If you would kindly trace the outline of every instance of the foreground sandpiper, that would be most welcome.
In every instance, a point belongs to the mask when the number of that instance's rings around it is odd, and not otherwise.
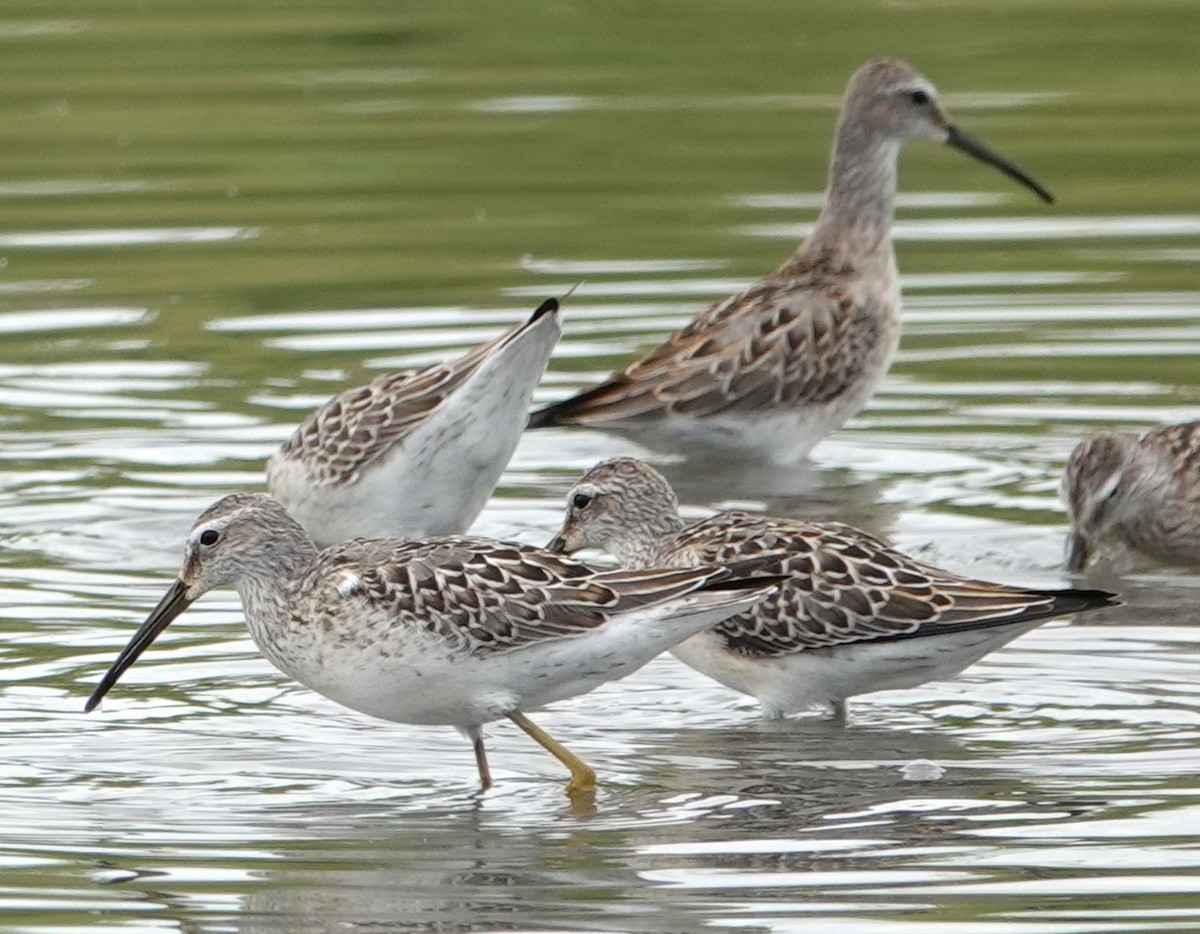
[[[563,529],[547,547],[565,553],[593,546],[610,552],[627,568],[710,565],[759,557],[766,572],[787,575],[787,581],[751,609],[677,645],[672,651],[683,662],[732,689],[757,697],[767,717],[781,717],[814,705],[826,704],[844,718],[848,697],[951,678],[977,660],[1052,617],[1114,604],[1115,595],[1095,590],[1034,590],[966,578],[918,561],[849,526],[726,512],[688,525],[679,515],[676,497],[668,482],[651,466],[632,458],[615,458],[594,466],[570,489]]]
[[[584,693],[636,670],[673,644],[747,608],[774,587],[779,577],[757,577],[757,561],[738,567],[598,572],[573,560],[531,546],[462,537],[410,542],[385,539],[351,541],[320,551],[278,502],[266,495],[241,493],[224,497],[199,516],[187,539],[181,574],[105,674],[85,706],[90,712],[161,632],[195,600],[214,587],[232,586],[241,598],[250,635],[266,658],[288,676],[346,707],[394,722],[454,725],[472,740],[483,790],[491,785],[482,736],[483,723],[508,717],[569,768],[571,795],[590,791],[596,782],[593,770],[529,720],[523,710]]]
[[[367,385],[346,390],[312,413],[267,462],[268,490],[292,513],[318,545],[325,546],[356,537],[420,537],[464,533],[481,511],[513,454],[524,426],[530,400],[561,333],[557,299],[544,302],[528,320],[453,361],[413,372],[380,376]]]
[[[825,204],[811,235],[777,271],[736,295],[716,303],[645,356],[597,386],[532,414],[530,428],[579,425],[627,433],[653,447],[717,447],[748,459],[784,465],[802,461],[817,442],[842,425],[865,405],[888,369],[899,342],[900,287],[891,236],[899,150],[907,140],[926,139],[944,143],[1002,171],[1050,203],[1053,195],[1013,164],[955,126],[942,106],[933,85],[905,62],[876,60],[858,69],[848,85],[836,131]]]
[[[1068,547],[1067,567],[1072,571],[1082,571],[1093,556],[1103,552],[1132,552],[1166,564],[1200,567],[1200,421],[1153,428],[1141,434],[1101,433],[1078,444],[1071,454],[1064,476],[1062,490],[1072,524]]]

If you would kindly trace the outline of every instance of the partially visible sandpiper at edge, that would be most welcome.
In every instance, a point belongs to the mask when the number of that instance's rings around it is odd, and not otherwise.
[[[1073,527],[1068,546],[1068,570],[1081,572],[1093,558],[1103,555],[1121,562],[1127,558],[1173,565],[1200,567],[1200,421],[1154,428],[1139,435],[1111,432],[1099,434],[1079,443],[1070,456],[1063,481],[1063,495]]]

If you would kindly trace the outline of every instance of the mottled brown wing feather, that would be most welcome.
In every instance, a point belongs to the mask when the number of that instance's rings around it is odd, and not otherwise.
[[[1152,443],[1165,449],[1176,471],[1185,474],[1200,474],[1200,420],[1186,423],[1165,426],[1149,430],[1142,435],[1140,440],[1142,444]]]
[[[298,588],[298,592],[325,595],[334,588],[345,597],[346,580],[356,580],[353,597],[376,607],[389,626],[400,625],[433,632],[451,643],[481,653],[510,650],[543,641],[567,638],[592,630],[617,614],[690,593],[708,582],[728,577],[728,571],[710,568],[599,572],[569,557],[553,554],[538,548],[469,537],[452,537],[408,544],[385,540],[353,540],[326,550]]]
[[[917,561],[848,526],[766,518],[739,513],[725,513],[683,529],[675,543],[675,562],[719,563],[746,556],[778,553],[774,562],[763,567],[767,573],[788,573],[791,579],[758,602],[754,608],[719,625],[715,630],[731,651],[755,657],[778,656],[855,642],[917,637],[1036,619],[1109,602],[1108,596],[1092,591],[1037,591],[963,578]]]
[[[820,403],[835,398],[856,381],[868,344],[879,339],[876,312],[857,302],[819,267],[798,275],[773,277],[710,307],[654,350],[602,384],[533,414],[529,427],[568,423],[594,423],[671,415],[707,416],[800,403]]]
[[[320,485],[341,484],[379,457],[407,434],[475,372],[483,361],[498,347],[527,325],[523,323],[450,362],[436,364],[420,370],[382,375],[365,385],[343,391],[308,416],[280,448],[283,456],[301,461]]]

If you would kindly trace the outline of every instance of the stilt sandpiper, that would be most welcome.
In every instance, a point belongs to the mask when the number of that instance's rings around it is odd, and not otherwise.
[[[529,402],[561,333],[557,300],[544,302],[525,322],[453,361],[410,373],[383,375],[366,385],[344,391],[309,416],[268,462],[267,473],[269,490],[322,546],[357,537],[424,536],[464,533],[482,509],[514,452],[526,419]]]
[[[626,567],[719,565],[752,557],[763,559],[765,572],[787,575],[787,582],[750,609],[675,646],[671,651],[683,662],[732,689],[757,697],[767,717],[781,717],[813,705],[828,704],[837,716],[845,716],[848,697],[951,678],[977,660],[1052,617],[1113,604],[1112,594],[1093,590],[1035,590],[970,579],[920,562],[849,526],[726,512],[687,525],[679,515],[675,493],[659,472],[634,458],[615,458],[594,466],[570,489],[563,529],[547,547],[567,553],[594,546],[610,552]]]
[[[1070,456],[1063,480],[1063,495],[1073,525],[1068,546],[1067,569],[1081,572],[1094,554],[1105,551],[1134,553],[1165,564],[1200,566],[1200,421],[1154,428],[1141,434],[1101,433],[1078,444]]]
[[[810,236],[778,270],[736,295],[716,303],[645,356],[597,386],[534,412],[530,428],[579,425],[626,433],[654,447],[716,447],[746,459],[784,465],[804,460],[815,444],[863,408],[889,368],[899,342],[901,296],[891,235],[898,155],[903,143],[917,138],[942,142],[1008,174],[1049,203],[1052,194],[1015,166],[960,129],[946,113],[931,82],[900,61],[874,61],[859,68],[848,85],[837,127],[824,206]]]
[[[107,671],[85,706],[92,711],[153,640],[195,600],[214,587],[231,586],[240,595],[250,635],[267,659],[288,676],[346,707],[391,721],[456,726],[472,740],[483,790],[491,785],[481,726],[508,717],[569,768],[569,794],[588,792],[596,782],[592,769],[529,720],[523,710],[584,693],[632,672],[675,643],[751,606],[781,579],[759,576],[758,562],[715,568],[596,571],[574,560],[530,546],[464,537],[416,541],[355,539],[321,551],[279,503],[267,495],[242,493],[223,497],[199,517],[187,538],[180,575]]]

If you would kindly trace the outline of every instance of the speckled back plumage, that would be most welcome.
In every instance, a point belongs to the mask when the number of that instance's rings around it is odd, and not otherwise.
[[[790,267],[701,313],[664,344],[600,386],[573,399],[570,420],[589,423],[680,415],[703,417],[804,403],[821,404],[834,400],[857,382],[872,359],[872,349],[886,343],[898,330],[898,322],[890,312],[870,298],[858,302],[837,278],[816,262],[803,271]],[[549,415],[538,415],[530,427],[536,427]]]
[[[758,603],[753,609],[719,625],[716,630],[731,651],[754,656],[771,656],[861,641],[930,636],[977,627],[1021,622],[1086,608],[1091,602],[1057,592],[1037,591],[968,579],[917,561],[857,529],[837,523],[811,523],[729,511],[686,527],[671,545],[673,565],[708,564],[773,553],[780,555],[763,569],[790,576],[787,584]]]
[[[465,532],[486,504],[520,439],[530,400],[561,332],[557,299],[544,302],[529,319],[455,360],[413,373],[382,375],[367,385],[347,390],[310,415],[267,463],[268,491],[283,503],[319,545],[325,546],[356,537],[427,537]]]
[[[279,502],[264,494],[233,494],[206,509],[188,533],[180,575],[118,655],[86,702],[85,711],[93,710],[161,632],[197,599],[215,587],[233,586],[241,598],[250,635],[265,657],[292,678],[346,707],[394,722],[455,725],[471,739],[482,789],[492,785],[481,725],[504,717],[512,721],[571,770],[568,794],[584,794],[595,788],[595,771],[528,719],[522,709],[572,697],[634,672],[664,651],[750,605],[779,583],[753,561],[720,568],[597,571],[575,560],[530,546],[465,536],[416,541],[389,539],[349,540],[321,552]]]
[[[280,456],[301,461],[318,483],[331,485],[351,483],[452,394],[498,346],[511,339],[513,332],[507,332],[454,360],[440,363],[418,370],[381,375],[365,385],[347,389],[310,414],[280,448]]]
[[[750,604],[777,583],[753,562],[734,567],[597,571],[574,559],[531,546],[466,536],[406,542],[392,539],[351,540],[319,552],[297,522],[271,496],[234,493],[203,512],[189,535],[168,621],[213,587],[233,586],[242,598],[249,632],[266,657],[288,675],[350,707],[408,722],[478,723],[518,707],[521,696],[571,696],[639,666],[680,639]],[[529,648],[570,658],[570,666],[548,663],[537,684],[511,683],[499,658]],[[660,626],[645,636],[626,632],[627,640],[646,644],[609,647],[593,662],[588,649],[563,651],[562,645],[591,638],[616,622],[626,627],[632,619]],[[429,704],[417,689],[428,672],[446,673],[474,666],[475,689],[430,682],[425,690],[441,698]],[[102,696],[149,642],[138,636],[110,672],[95,698]],[[527,655],[523,665],[537,669],[537,654]],[[672,640],[674,619],[682,620],[683,630]]]
[[[688,593],[698,585],[696,571],[597,571],[580,562],[533,547],[474,537],[450,537],[423,542],[404,543],[386,540],[349,541],[325,550],[292,589],[290,609],[297,624],[352,613],[382,614],[396,630],[408,627],[437,635],[452,645],[479,655],[500,652],[547,640],[569,638],[606,623],[613,615],[644,604]],[[330,600],[330,593],[341,595],[343,603]],[[714,572],[708,576],[716,581],[722,575]]]
[[[1200,479],[1200,420],[1158,427],[1144,432],[1139,439],[1140,445],[1153,444],[1158,445],[1167,451],[1174,471],[1183,477]]]

